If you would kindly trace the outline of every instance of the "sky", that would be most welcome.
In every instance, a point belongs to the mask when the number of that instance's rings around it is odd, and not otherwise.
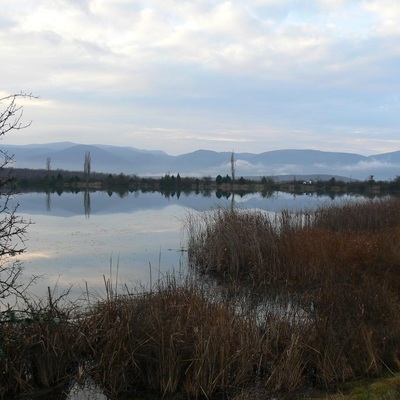
[[[257,153],[282,149],[309,149],[346,152],[370,155],[400,150],[400,2],[396,0],[253,0],[230,1],[206,0],[1,0],[0,27],[0,98],[19,92],[34,94],[38,99],[18,99],[24,110],[23,121],[33,123],[27,129],[8,133],[1,141],[7,144],[45,143],[67,141],[85,144],[106,144],[164,151],[174,156],[200,149]],[[1,101],[0,110],[5,108],[7,101]]]

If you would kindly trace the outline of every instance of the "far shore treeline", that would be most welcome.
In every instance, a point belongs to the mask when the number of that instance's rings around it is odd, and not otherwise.
[[[248,178],[241,177],[234,179],[230,176],[181,177],[179,173],[175,174],[168,173],[161,177],[141,177],[137,175],[118,174],[91,172],[88,180],[84,171],[6,168],[2,170],[2,176],[8,176],[12,171],[14,189],[21,192],[37,191],[52,192],[73,192],[103,190],[111,193],[116,192],[122,195],[128,192],[140,191],[145,192],[159,192],[166,196],[178,196],[182,193],[189,194],[193,192],[208,195],[214,191],[218,197],[228,197],[233,193],[240,195],[259,192],[265,197],[276,191],[280,191],[292,193],[313,193],[323,195],[337,195],[345,193],[369,196],[375,196],[400,193],[400,176],[396,176],[393,180],[385,181],[375,181],[372,175],[364,181],[329,177],[318,177],[312,180],[305,180],[292,176],[285,179],[268,176]]]

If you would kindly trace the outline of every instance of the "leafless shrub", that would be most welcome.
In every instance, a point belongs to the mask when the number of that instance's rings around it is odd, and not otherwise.
[[[0,213],[1,217],[0,222],[0,305],[9,303],[11,296],[19,298],[23,298],[27,286],[21,283],[20,277],[22,270],[22,265],[14,258],[25,250],[24,242],[24,238],[29,222],[22,217],[17,215],[18,204],[14,200],[15,193],[12,185],[13,181],[11,170],[6,167],[13,163],[13,156],[6,153],[0,150],[0,154],[4,157],[0,164]],[[5,107],[0,113],[0,139],[6,134],[12,131],[17,131],[28,127],[30,123],[24,125],[21,121],[23,113],[23,107],[17,105],[18,98],[32,98],[35,96],[23,94],[15,94],[0,99],[0,104],[5,103]]]

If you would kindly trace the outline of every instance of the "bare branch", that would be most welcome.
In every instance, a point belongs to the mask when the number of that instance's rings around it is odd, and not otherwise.
[[[8,102],[6,107],[0,114],[0,136],[3,136],[7,133],[12,130],[19,130],[27,128],[31,125],[32,121],[23,125],[21,121],[23,114],[23,106],[18,106],[15,101],[19,98],[37,99],[38,97],[31,94],[20,93],[0,98],[0,105],[4,102]]]
[[[0,303],[2,303],[11,296],[15,296],[15,298],[24,299],[24,294],[27,288],[36,278],[34,276],[27,285],[20,280],[23,268],[15,257],[24,252],[26,247],[24,239],[27,229],[31,222],[25,220],[21,217],[17,215],[18,203],[14,201],[14,194],[12,170],[7,167],[14,162],[14,157],[7,154],[8,153],[1,150],[0,152],[5,157],[0,163]],[[23,106],[17,105],[17,99],[22,98],[37,99],[38,97],[28,94],[20,93],[0,98],[0,106],[6,102],[5,108],[0,113],[0,138],[11,131],[24,129],[30,126],[32,122],[26,123],[22,123],[23,111]]]

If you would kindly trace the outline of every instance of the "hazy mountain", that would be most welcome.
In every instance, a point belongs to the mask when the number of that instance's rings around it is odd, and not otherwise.
[[[66,142],[58,143],[19,145],[0,145],[0,149],[15,158],[15,167],[22,168],[45,168],[47,158],[51,158],[51,169],[55,169],[83,170],[85,152],[90,151],[92,163],[92,171],[145,175],[163,175],[167,173],[195,176],[213,176],[230,174],[231,166],[230,162],[231,152],[218,152],[206,150],[199,150],[177,156],[171,156],[162,151],[154,151],[107,145],[85,145]],[[329,175],[341,176],[364,180],[373,175],[375,179],[390,180],[400,174],[400,151],[374,155],[368,157],[353,153],[331,152],[312,150],[294,150],[289,149],[264,152],[259,154],[245,153],[235,153],[236,176],[273,176],[290,175],[297,176],[312,175],[316,176]]]

